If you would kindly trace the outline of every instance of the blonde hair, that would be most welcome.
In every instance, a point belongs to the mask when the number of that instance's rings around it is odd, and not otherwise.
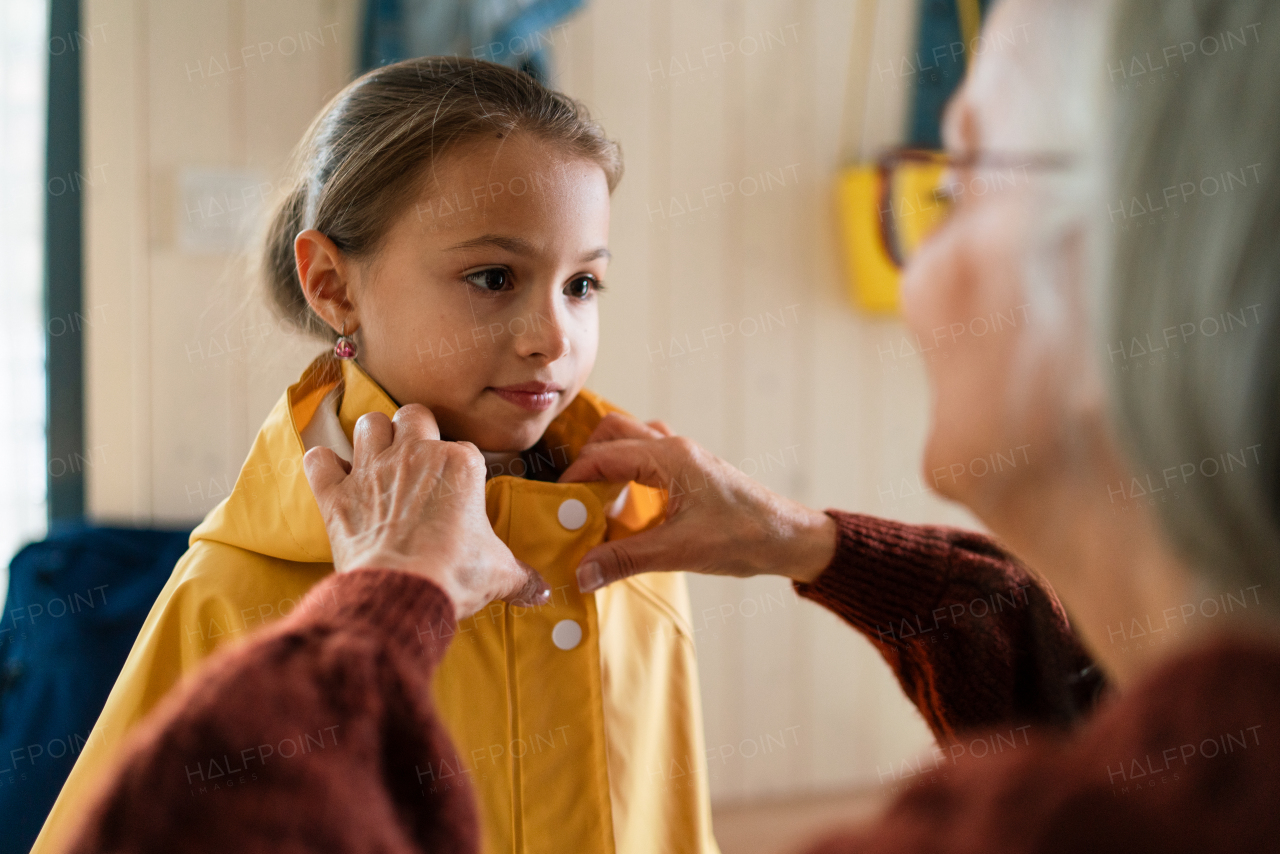
[[[332,340],[337,334],[308,306],[297,275],[293,244],[300,231],[313,228],[328,236],[340,250],[355,257],[374,253],[393,220],[415,197],[434,163],[455,147],[478,136],[519,131],[531,133],[601,166],[611,192],[622,176],[621,152],[579,102],[545,87],[525,73],[486,61],[447,57],[425,57],[388,65],[364,74],[335,96],[312,123],[294,155],[294,183],[270,222],[263,253],[264,284],[273,307],[307,331]]]

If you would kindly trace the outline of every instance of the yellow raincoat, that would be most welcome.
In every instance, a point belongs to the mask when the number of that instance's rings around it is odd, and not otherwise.
[[[514,608],[498,601],[460,625],[435,679],[435,695],[457,751],[437,768],[418,769],[424,791],[469,779],[478,797],[487,851],[495,854],[718,852],[711,831],[700,705],[687,593],[682,575],[645,575],[582,597],[573,578],[576,564],[591,546],[656,525],[662,510],[660,494],[636,484],[558,484],[503,475],[486,482],[487,512],[496,532],[517,557],[538,568],[553,588],[552,603],[537,609]],[[32,849],[37,854],[61,850],[124,735],[185,675],[218,648],[289,612],[314,584],[333,570],[327,533],[301,466],[302,433],[339,383],[343,384],[336,416],[348,442],[357,418],[374,410],[394,415],[396,404],[354,362],[315,361],[268,415],[232,492],[191,535],[190,545],[150,612],[86,745]],[[603,415],[615,408],[585,390],[549,425],[544,444],[572,460]],[[215,789],[219,779],[196,777],[193,788]],[[440,631],[440,626],[422,625],[420,633]]]

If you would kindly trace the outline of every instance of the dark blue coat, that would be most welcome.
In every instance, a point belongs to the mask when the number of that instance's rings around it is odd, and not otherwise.
[[[74,525],[58,530],[43,541],[26,546],[14,558],[10,567],[9,591],[0,620],[0,829],[0,854],[28,851],[97,718],[149,610],[187,546],[189,531],[156,531]]]

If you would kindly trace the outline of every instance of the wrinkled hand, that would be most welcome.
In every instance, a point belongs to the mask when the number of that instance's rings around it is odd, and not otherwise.
[[[613,412],[603,419],[577,458],[559,479],[563,482],[607,481],[620,482],[635,481],[667,492],[666,519],[656,527],[632,537],[605,543],[587,552],[576,571],[580,589],[585,593],[634,574],[653,571],[683,571],[743,577],[772,573],[811,582],[830,563],[836,548],[836,525],[830,517],[774,493],[688,438],[675,436],[661,421],[644,424]]]
[[[535,570],[516,559],[493,531],[487,517],[484,497],[485,463],[479,450],[469,443],[440,441],[435,419],[427,408],[413,403],[401,408],[391,420],[379,412],[361,416],[354,430],[354,456],[350,467],[329,448],[313,448],[304,455],[304,468],[329,533],[335,568],[340,572],[364,568],[403,570],[424,576],[443,589],[453,602],[458,620],[468,617],[496,598],[524,605],[541,605],[550,599],[550,588]]]

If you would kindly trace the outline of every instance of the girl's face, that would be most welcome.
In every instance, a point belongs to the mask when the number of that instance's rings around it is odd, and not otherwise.
[[[444,438],[470,441],[486,452],[514,452],[530,448],[583,387],[593,367],[598,345],[597,300],[608,262],[609,192],[604,171],[591,161],[570,155],[534,136],[518,134],[467,141],[437,161],[415,203],[395,220],[377,253],[351,266],[349,327],[358,322],[359,362],[399,404],[420,403],[432,410]]]

